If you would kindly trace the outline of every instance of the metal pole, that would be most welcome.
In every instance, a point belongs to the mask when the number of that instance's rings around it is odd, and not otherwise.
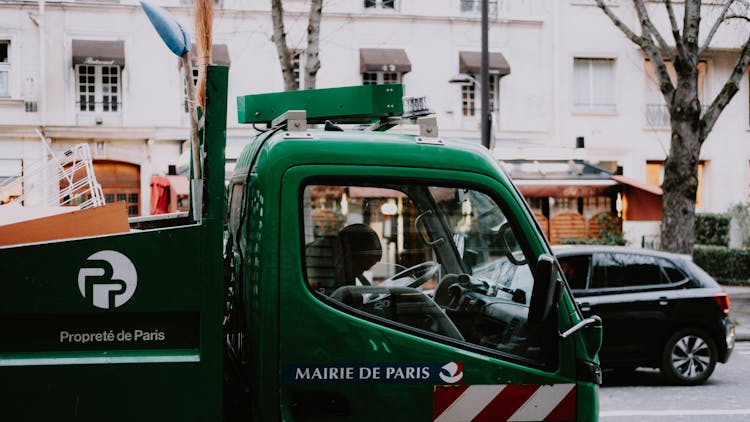
[[[482,0],[481,7],[481,27],[482,32],[481,43],[481,77],[480,81],[481,89],[481,141],[483,146],[490,150],[490,138],[492,118],[489,105],[489,87],[490,89],[489,78],[488,29],[488,0]]]

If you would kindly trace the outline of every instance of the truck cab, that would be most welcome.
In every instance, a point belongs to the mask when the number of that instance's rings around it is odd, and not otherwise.
[[[377,85],[238,97],[239,122],[268,125],[242,152],[229,185],[226,261],[229,291],[226,321],[230,364],[248,395],[239,402],[264,403],[248,410],[257,419],[314,420],[596,420],[598,409],[597,394],[600,375],[596,355],[602,335],[599,322],[583,320],[563,282],[549,248],[526,203],[497,161],[479,146],[439,138],[434,118],[419,110],[403,113],[401,85]],[[403,121],[418,123],[420,134],[389,133],[385,130]],[[354,124],[366,130],[344,130],[341,126]]]

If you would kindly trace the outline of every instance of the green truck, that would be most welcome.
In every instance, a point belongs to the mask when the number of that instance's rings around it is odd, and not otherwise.
[[[7,421],[226,421],[308,420],[373,421],[597,420],[600,373],[597,355],[603,332],[598,318],[582,319],[547,243],[524,200],[500,166],[484,148],[439,138],[434,118],[418,108],[404,112],[401,85],[362,86],[238,97],[239,122],[263,126],[262,132],[247,144],[227,185],[224,173],[228,70],[223,66],[208,67],[207,98],[200,134],[203,178],[193,185],[191,213],[131,219],[131,232],[0,247],[0,416]],[[386,131],[401,122],[417,123],[419,136]]]

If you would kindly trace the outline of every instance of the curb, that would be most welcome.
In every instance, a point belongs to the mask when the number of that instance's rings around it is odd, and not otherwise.
[[[720,285],[728,295],[730,300],[730,318],[735,324],[735,342],[742,342],[750,341],[750,285]]]

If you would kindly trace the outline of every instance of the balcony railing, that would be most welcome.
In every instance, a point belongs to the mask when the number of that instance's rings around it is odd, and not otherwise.
[[[647,127],[654,128],[670,128],[670,114],[668,108],[666,104],[646,104],[646,123]]]
[[[663,104],[646,104],[646,126],[650,128],[662,128],[667,129],[671,127],[670,113],[667,105],[662,103]],[[701,108],[701,115],[705,112],[708,107],[703,105]]]

